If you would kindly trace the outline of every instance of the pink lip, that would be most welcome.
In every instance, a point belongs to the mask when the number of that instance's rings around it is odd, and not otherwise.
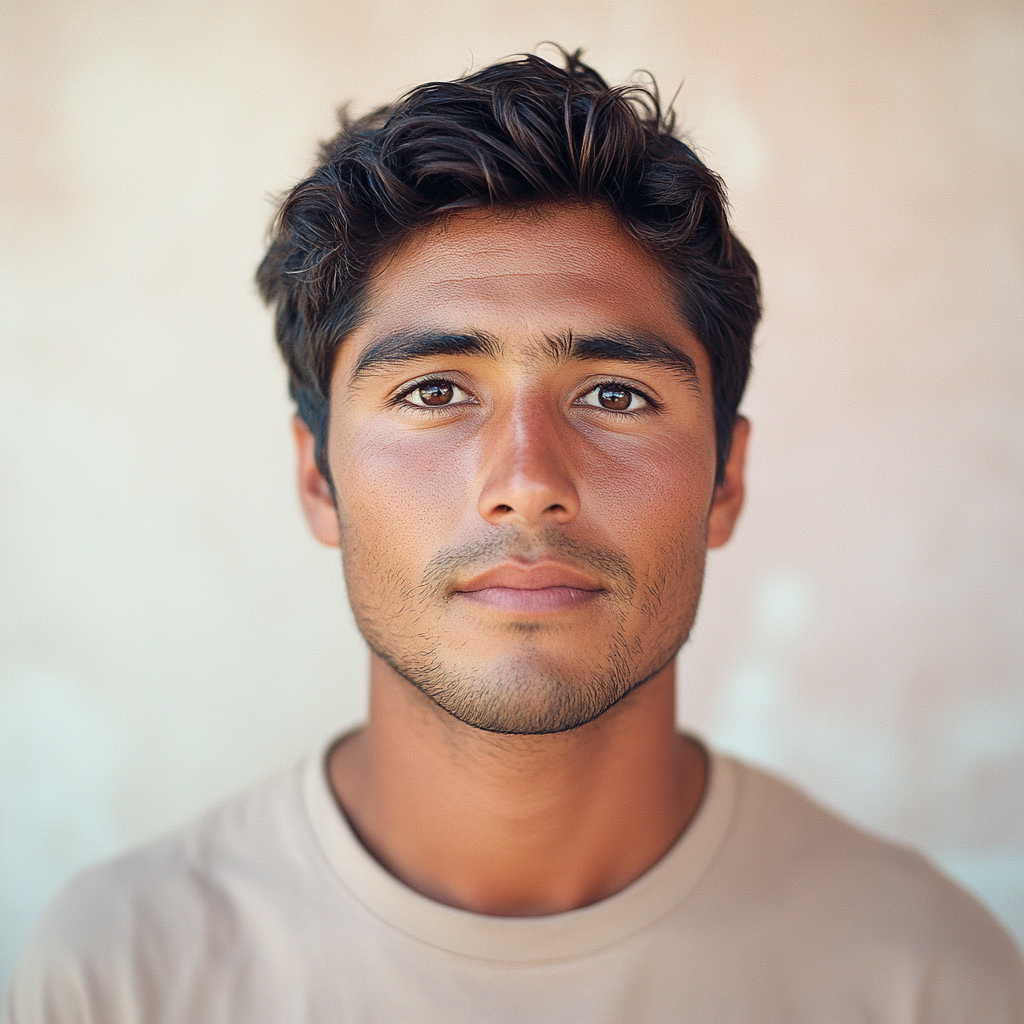
[[[597,598],[605,590],[596,581],[568,566],[550,563],[528,566],[506,563],[488,570],[457,586],[455,593],[474,602],[507,612],[531,613],[550,612],[579,607]]]

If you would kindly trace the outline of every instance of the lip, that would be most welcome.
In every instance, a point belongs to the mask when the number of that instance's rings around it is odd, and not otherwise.
[[[453,594],[504,612],[535,614],[577,608],[597,598],[606,589],[590,576],[564,564],[546,562],[529,565],[506,563],[493,567],[454,587]]]

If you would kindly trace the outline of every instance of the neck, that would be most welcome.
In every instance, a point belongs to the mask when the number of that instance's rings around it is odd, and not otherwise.
[[[453,719],[376,657],[372,658],[369,725],[336,747],[329,761],[329,775],[333,789],[362,842],[389,871],[412,888],[437,901],[478,913],[508,916],[544,915],[581,907],[620,891],[652,866],[681,834],[700,803],[705,777],[704,755],[694,742],[675,733],[674,664],[669,665],[595,721],[560,735],[506,736],[483,732]]]

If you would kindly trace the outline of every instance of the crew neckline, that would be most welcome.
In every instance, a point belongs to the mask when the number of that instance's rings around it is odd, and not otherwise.
[[[660,860],[623,890],[593,904],[570,911],[535,917],[508,917],[483,915],[441,904],[413,890],[383,868],[362,845],[336,801],[327,776],[326,759],[336,740],[309,757],[303,769],[302,788],[309,824],[330,869],[354,899],[379,920],[418,941],[461,956],[492,961],[523,963],[559,960],[586,955],[620,942],[657,921],[688,897],[705,874],[726,838],[738,803],[739,766],[731,759],[708,750],[708,774],[702,802],[686,829]]]

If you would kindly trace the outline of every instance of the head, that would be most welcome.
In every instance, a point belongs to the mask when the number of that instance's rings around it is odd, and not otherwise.
[[[376,654],[448,712],[472,725],[498,732],[553,732],[589,722],[667,663],[685,640],[697,607],[706,547],[725,540],[738,510],[745,424],[737,419],[759,307],[757,267],[728,227],[723,183],[679,140],[653,91],[610,87],[572,55],[562,69],[533,56],[496,65],[458,81],[421,86],[393,106],[351,121],[322,149],[320,164],[284,198],[258,278],[262,294],[276,308],[276,328],[297,406],[300,455],[306,455],[304,503],[316,534],[342,548],[349,591],[360,627]]]

